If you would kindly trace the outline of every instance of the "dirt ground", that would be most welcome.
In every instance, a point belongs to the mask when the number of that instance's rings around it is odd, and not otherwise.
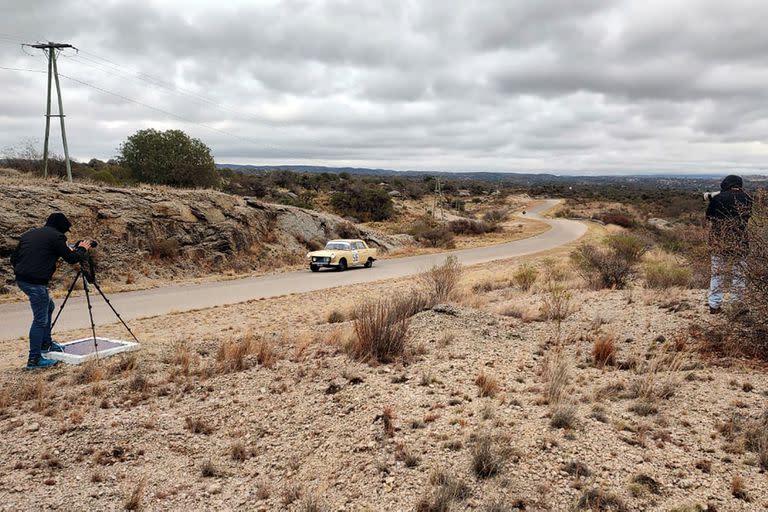
[[[467,268],[453,303],[417,314],[411,322],[413,356],[395,364],[371,365],[352,359],[342,348],[351,331],[353,306],[368,298],[405,294],[419,283],[412,279],[284,297],[136,321],[130,324],[143,344],[139,352],[79,368],[63,367],[39,373],[23,372],[24,339],[0,346],[0,428],[5,433],[0,454],[0,510],[123,510],[450,510],[567,510],[577,507],[598,510],[754,510],[768,508],[768,483],[759,458],[742,433],[763,414],[768,386],[765,368],[741,360],[721,361],[702,356],[687,333],[690,326],[709,322],[702,290],[591,291],[583,288],[565,264],[568,246],[546,255]],[[522,262],[539,268],[539,282],[526,293],[509,279]],[[603,367],[593,362],[593,341],[606,337],[616,341],[615,361]],[[242,359],[242,368],[232,366],[231,343],[254,339],[257,347]],[[545,319],[542,311],[561,290],[562,322]],[[99,335],[127,338],[120,326],[99,329]],[[62,333],[61,340],[88,335],[87,331]],[[492,461],[477,470],[475,462]]]

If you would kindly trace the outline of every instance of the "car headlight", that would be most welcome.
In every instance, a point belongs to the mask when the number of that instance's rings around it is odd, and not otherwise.
[[[335,253],[331,253],[330,256],[330,258],[331,260],[335,258]]]

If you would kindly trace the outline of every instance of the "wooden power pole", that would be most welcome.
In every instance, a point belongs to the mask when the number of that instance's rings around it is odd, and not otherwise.
[[[29,45],[30,47],[43,50],[46,54],[48,59],[48,75],[47,90],[46,113],[46,121],[43,158],[44,162],[44,177],[48,178],[48,164],[49,144],[50,122],[51,117],[58,117],[60,121],[62,139],[65,156],[65,161],[68,181],[72,182],[72,175],[66,135],[64,115],[60,83],[58,74],[56,57],[58,52],[64,49],[71,48],[75,48],[69,44],[48,42],[48,43]],[[52,79],[55,81],[59,111],[58,115],[51,115],[51,85]]]

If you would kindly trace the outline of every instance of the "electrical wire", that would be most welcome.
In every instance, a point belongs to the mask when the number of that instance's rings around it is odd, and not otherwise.
[[[273,145],[265,145],[255,140],[235,134],[231,132],[214,127],[207,124],[201,123],[158,107],[153,106],[126,96],[64,74],[58,73],[59,76],[74,82],[104,93],[144,107],[151,110],[158,112],[185,122],[191,124],[198,126],[256,145],[263,148],[268,148],[275,149],[279,146]]]
[[[188,89],[183,88],[160,78],[142,72],[129,69],[122,66],[108,59],[99,56],[87,51],[82,50],[76,55],[68,57],[73,60],[78,61],[86,66],[90,65],[107,73],[111,73],[107,69],[115,70],[120,75],[152,85],[153,87],[163,89],[171,93],[191,99],[200,102],[224,112],[240,117],[240,118],[262,123],[264,120],[253,115],[247,114],[239,110],[220,103],[215,100]]]

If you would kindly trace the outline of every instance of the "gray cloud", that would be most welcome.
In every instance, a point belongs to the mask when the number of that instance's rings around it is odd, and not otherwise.
[[[38,52],[24,53],[17,43],[48,39],[72,42],[83,51],[78,55],[68,52],[60,60],[60,72],[77,80],[62,79],[71,151],[79,158],[112,157],[121,141],[137,129],[178,127],[206,141],[219,162],[296,163],[447,170],[676,171],[764,170],[767,128],[768,34],[760,24],[768,15],[768,3],[755,0],[650,0],[645,2],[588,0],[485,1],[443,0],[283,0],[245,1],[168,0],[161,2],[114,0],[30,1],[0,0],[0,66],[42,70],[47,65]],[[0,69],[0,149],[27,137],[42,138],[45,75]]]

